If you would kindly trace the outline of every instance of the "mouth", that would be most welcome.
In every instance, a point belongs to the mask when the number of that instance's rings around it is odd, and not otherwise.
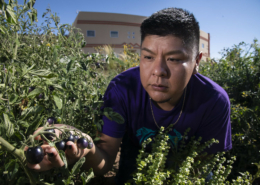
[[[152,89],[156,91],[165,91],[168,87],[164,85],[160,84],[151,84]]]

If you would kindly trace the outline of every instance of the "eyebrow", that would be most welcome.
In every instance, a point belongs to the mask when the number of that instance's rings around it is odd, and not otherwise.
[[[181,54],[186,55],[184,56],[188,56],[188,54],[187,53],[180,50],[172,50],[174,51],[170,51],[166,53],[166,55]],[[155,55],[155,53],[147,48],[143,47],[145,48],[143,48],[140,50],[146,51],[150,53]]]

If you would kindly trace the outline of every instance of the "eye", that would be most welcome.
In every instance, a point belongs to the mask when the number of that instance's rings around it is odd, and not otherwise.
[[[153,58],[149,56],[144,56],[145,59],[151,60]]]
[[[180,62],[181,60],[180,59],[172,58],[168,58],[169,61],[174,62]]]

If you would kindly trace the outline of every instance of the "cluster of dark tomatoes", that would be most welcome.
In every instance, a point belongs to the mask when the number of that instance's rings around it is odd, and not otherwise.
[[[87,148],[90,149],[93,147],[93,143],[88,141],[85,137],[80,137],[76,135],[74,135],[69,132],[69,133],[65,135],[70,135],[55,143],[55,145],[58,150],[63,150],[64,152],[67,148],[66,142],[71,141],[77,144],[78,148],[82,148],[83,149]],[[33,164],[37,164],[41,162],[43,160],[44,156],[44,152],[41,146],[35,146],[33,147],[29,147],[25,154],[27,162]],[[55,135],[55,130],[53,129],[47,129],[46,132],[51,132],[43,134],[48,140],[53,140],[53,132]],[[55,118],[53,117],[51,117],[47,119],[47,121],[50,125],[51,124],[55,123]]]

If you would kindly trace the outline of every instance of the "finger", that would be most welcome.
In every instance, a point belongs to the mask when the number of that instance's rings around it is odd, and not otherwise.
[[[52,163],[52,167],[62,167],[64,164],[62,160],[59,155],[58,151],[53,147],[48,147],[45,151],[48,157],[47,157],[50,162]]]
[[[64,164],[59,155],[57,151],[54,147],[50,147],[49,145],[42,145],[41,147],[43,148],[44,152],[44,156],[43,160],[39,163],[37,164],[33,164],[27,163],[27,166],[32,169],[38,172],[50,170],[50,169],[58,167],[62,167]]]
[[[76,144],[70,141],[69,140],[66,144],[66,150],[65,152],[68,163],[69,164],[73,164],[79,160],[80,158],[84,157],[84,149],[82,149],[78,148]]]

